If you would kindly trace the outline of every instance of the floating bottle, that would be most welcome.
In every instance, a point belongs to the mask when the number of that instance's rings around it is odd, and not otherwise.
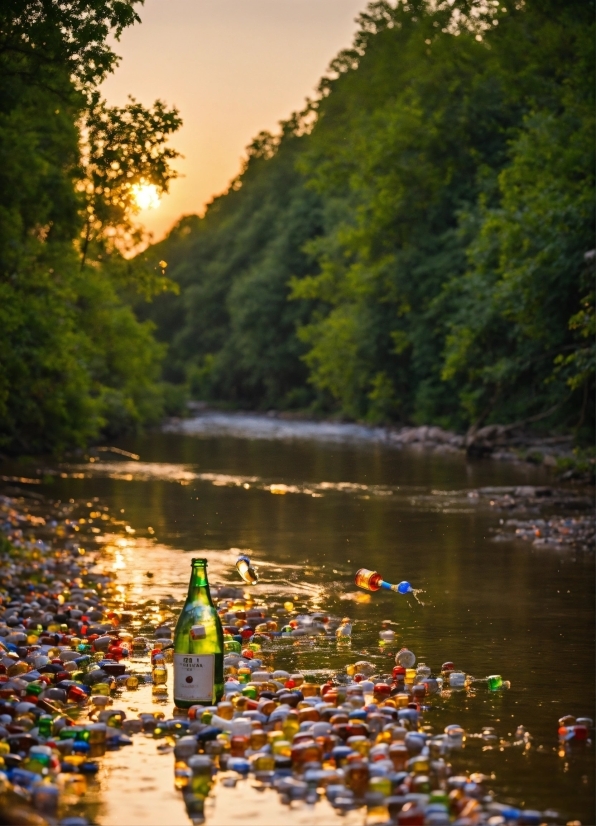
[[[246,584],[253,585],[257,583],[259,578],[257,571],[251,564],[250,558],[247,555],[243,554],[238,557],[236,564],[236,569]]]
[[[383,621],[381,631],[379,632],[380,644],[383,645],[389,645],[394,641],[396,637],[396,633],[393,629],[389,628],[390,621]]]
[[[363,568],[358,570],[355,576],[355,585],[369,591],[376,591],[381,589],[390,590],[400,594],[404,594],[413,592],[413,588],[407,581],[403,581],[398,584],[391,584],[383,580],[381,576],[376,572]]]
[[[468,681],[466,674],[464,672],[452,670],[449,675],[449,686],[456,689],[465,688]]]
[[[349,639],[352,633],[352,625],[351,621],[348,617],[344,617],[341,622],[340,626],[335,630],[335,635],[338,640],[342,640]]]
[[[207,576],[207,559],[193,559],[188,595],[178,620],[174,635],[174,703],[179,708],[187,708],[196,704],[212,705],[220,701],[224,691],[223,658],[224,645],[222,624],[211,598]]]
[[[396,654],[395,659],[396,664],[407,669],[412,669],[416,662],[416,657],[414,653],[408,649],[404,647]]]

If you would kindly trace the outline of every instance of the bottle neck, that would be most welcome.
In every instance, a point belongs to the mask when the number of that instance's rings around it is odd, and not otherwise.
[[[207,576],[206,563],[193,563],[191,573],[188,592],[187,601],[199,601],[208,604],[212,604]]]

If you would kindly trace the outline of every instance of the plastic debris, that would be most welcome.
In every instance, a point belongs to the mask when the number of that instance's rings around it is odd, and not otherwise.
[[[340,626],[335,630],[335,635],[338,639],[346,639],[351,637],[352,631],[352,624],[350,618],[344,617],[341,622]]]
[[[93,572],[94,557],[82,547],[86,525],[93,539],[92,525],[106,514],[92,504],[88,518],[71,519],[72,508],[67,505],[53,519],[36,515],[6,497],[0,497],[0,529],[6,538],[0,540],[0,806],[8,822],[41,823],[38,814],[54,823],[67,804],[85,794],[88,778],[97,773],[106,750],[118,749],[132,744],[129,734],[142,729],[114,706],[114,698],[123,690],[137,690],[140,680],[126,665],[135,637],[120,626],[124,615],[114,608],[114,575]],[[154,680],[166,671],[158,662],[153,669]],[[84,826],[88,821],[77,817],[72,822]],[[136,640],[135,649],[141,650],[140,639]],[[34,810],[28,815],[25,804]],[[148,650],[144,640],[141,651]]]
[[[172,755],[172,780],[193,823],[209,817],[205,802],[219,784],[235,788],[242,801],[242,782],[276,789],[283,803],[312,805],[323,795],[340,816],[362,806],[383,813],[386,823],[446,825],[467,818],[476,823],[557,823],[556,815],[496,803],[489,791],[490,777],[453,772],[449,756],[477,737],[490,744],[499,737],[489,726],[475,734],[454,723],[435,733],[425,715],[437,697],[444,703],[460,689],[471,698],[480,691],[500,691],[509,685],[497,674],[478,681],[446,660],[436,672],[403,646],[397,653],[392,671],[384,673],[387,656],[398,636],[385,620],[378,637],[388,647],[365,655],[371,658],[346,662],[344,668],[313,672],[275,668],[276,651],[304,653],[309,646],[324,645],[340,650],[352,631],[352,620],[305,610],[299,600],[284,603],[281,623],[268,605],[229,587],[211,589],[225,632],[225,694],[215,706],[196,705],[170,719],[159,709],[130,718],[118,705],[122,691],[151,691],[156,704],[166,703],[173,614],[168,603],[127,604],[119,595],[112,574],[96,573],[91,553],[81,554],[82,538],[69,515],[56,522],[42,539],[24,539],[20,525],[26,522],[10,500],[0,498],[0,526],[12,544],[0,547],[0,794],[16,794],[21,822],[23,805],[52,823],[86,826],[86,819],[68,814],[69,802],[85,797],[87,778],[97,772],[104,752],[129,746],[138,732],[153,738],[158,751]],[[561,751],[592,742],[593,722],[588,718],[561,717],[558,735]],[[531,738],[520,725],[511,744],[529,747]],[[203,634],[201,626],[194,626],[191,633]]]
[[[390,590],[400,594],[413,593],[414,590],[408,581],[403,581],[396,585],[390,583],[383,580],[377,572],[363,568],[358,570],[355,576],[355,585],[369,591],[376,591],[381,589]]]
[[[243,554],[237,558],[236,564],[236,568],[241,577],[246,584],[253,585],[257,583],[259,579],[258,572],[251,564],[250,558],[247,555]]]

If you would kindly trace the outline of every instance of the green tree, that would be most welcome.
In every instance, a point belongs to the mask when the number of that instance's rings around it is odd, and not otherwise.
[[[460,376],[460,398],[472,421],[513,421],[551,410],[570,425],[585,421],[593,374],[586,361],[590,332],[589,298],[585,275],[585,253],[593,244],[594,208],[593,196],[594,174],[586,163],[594,144],[593,118],[587,101],[583,112],[575,107],[556,118],[552,113],[540,113],[528,118],[511,150],[512,162],[499,174],[499,206],[480,208],[480,229],[469,249],[470,268],[464,277],[446,288],[457,295],[457,311],[451,316],[443,373],[445,378]],[[589,305],[578,313],[581,301]]]
[[[88,441],[103,428],[136,424],[159,414],[160,402],[157,380],[162,352],[152,338],[151,325],[139,323],[127,302],[126,294],[134,285],[146,291],[164,287],[162,273],[143,273],[123,259],[107,230],[116,232],[132,217],[133,205],[120,196],[117,210],[107,214],[108,192],[99,192],[98,177],[107,176],[113,162],[105,128],[121,125],[114,151],[130,155],[125,174],[133,181],[145,177],[164,190],[173,173],[169,165],[174,156],[163,144],[179,124],[178,114],[159,103],[148,111],[134,103],[121,110],[109,109],[97,97],[97,86],[118,60],[107,42],[110,34],[118,38],[125,27],[138,21],[134,3],[117,0],[79,0],[67,3],[7,1],[0,10],[0,351],[0,446],[5,450],[27,452],[58,449]],[[150,147],[151,162],[135,152],[139,137],[157,119],[163,130]],[[88,225],[93,231],[93,249],[87,249],[84,269],[81,254]]]
[[[594,6],[593,1],[507,0],[487,4],[470,0],[387,2],[379,0],[362,13],[353,47],[340,53],[321,82],[317,96],[274,137],[262,133],[249,149],[247,162],[228,192],[211,203],[203,219],[187,215],[164,242],[142,257],[152,268],[163,257],[181,295],[162,295],[138,313],[157,322],[159,339],[168,344],[167,378],[191,383],[197,396],[256,408],[298,406],[373,421],[432,423],[463,429],[485,422],[533,421],[536,427],[593,429],[593,291],[585,256],[593,246],[594,135],[593,130]]]
[[[165,241],[150,248],[142,258],[151,267],[163,258],[168,262],[168,274],[180,286],[180,296],[160,296],[151,305],[139,306],[138,313],[157,322],[157,337],[170,343],[165,375],[169,380],[188,380],[195,395],[253,407],[300,407],[310,403],[313,394],[306,385],[307,370],[300,359],[305,349],[296,336],[296,326],[308,318],[309,301],[288,303],[290,277],[308,272],[311,258],[302,249],[304,242],[322,231],[318,196],[305,188],[303,179],[294,164],[306,137],[300,119],[287,122],[279,139],[262,132],[249,147],[245,167],[226,195],[212,201],[203,219],[184,218]]]

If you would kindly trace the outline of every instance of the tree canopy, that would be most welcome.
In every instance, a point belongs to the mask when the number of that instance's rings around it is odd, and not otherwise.
[[[261,134],[249,148],[246,164],[228,191],[210,204],[204,217],[185,217],[165,240],[142,256],[147,263],[165,259],[181,294],[160,296],[141,313],[156,322],[158,338],[168,345],[165,367],[170,380],[186,382],[197,397],[253,408],[310,409],[376,422],[434,423],[462,429],[483,423],[542,419],[540,426],[590,432],[593,426],[594,232],[594,4],[590,2],[429,2],[425,0],[391,3],[379,0],[362,13],[353,47],[338,54],[305,111],[283,123],[279,136]]]
[[[166,146],[167,137],[181,125],[177,112],[158,101],[148,109],[133,101],[123,108],[109,107],[100,98],[97,86],[118,60],[107,40],[139,20],[135,7],[141,3],[118,0],[7,0],[0,9],[0,357],[0,450],[22,452],[53,450],[88,442],[103,430],[110,432],[159,418],[164,407],[160,376],[163,347],[154,340],[152,322],[139,322],[131,308],[130,295],[138,290],[150,295],[168,285],[159,268],[148,271],[124,257],[139,239],[132,193],[134,184],[146,180],[165,192],[174,173],[171,163],[177,154]]]
[[[353,45],[335,57],[314,98],[282,124],[278,135],[261,132],[250,145],[240,174],[201,216],[183,216],[165,240],[135,255],[145,239],[137,221],[136,190],[149,184],[162,194],[175,176],[176,151],[167,143],[182,123],[178,112],[162,101],[110,106],[100,97],[99,84],[118,62],[110,44],[139,19],[140,0],[5,0],[0,13],[0,451],[58,450],[159,420],[177,393],[238,407],[308,411],[373,422],[437,424],[458,429],[524,421],[590,438],[594,428],[594,0],[405,0],[372,2],[360,17]]]

